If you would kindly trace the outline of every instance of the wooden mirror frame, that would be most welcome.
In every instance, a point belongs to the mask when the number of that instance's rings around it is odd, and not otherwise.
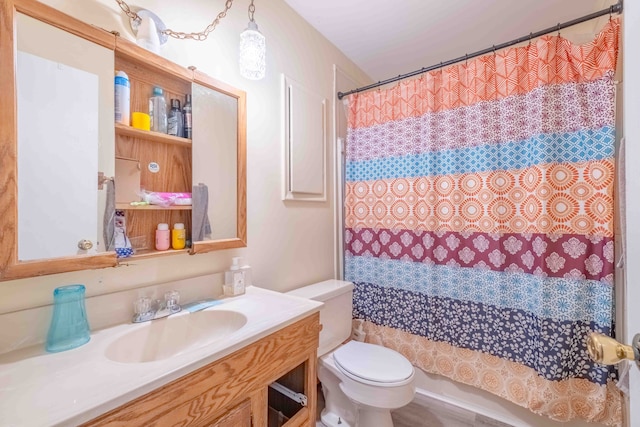
[[[165,67],[167,72],[180,76],[189,76],[193,81],[234,97],[238,100],[237,203],[237,234],[236,238],[195,242],[189,253],[194,254],[232,248],[245,247],[247,242],[246,219],[246,93],[220,82],[192,68],[187,69],[139,47],[135,44],[78,20],[35,0],[0,0],[0,62],[3,66],[3,78],[0,82],[1,93],[8,95],[0,97],[0,115],[2,122],[0,132],[0,281],[4,281],[60,273],[118,266],[118,260],[114,251],[88,255],[83,255],[28,261],[18,261],[17,162],[16,53],[16,23],[18,12],[107,48],[135,58]],[[156,256],[172,255],[172,252],[163,252]]]
[[[193,70],[193,82],[222,93],[236,99],[237,103],[237,186],[236,194],[237,204],[237,217],[236,224],[237,230],[235,238],[223,239],[206,241],[192,242],[191,254],[205,253],[216,250],[235,248],[246,247],[247,241],[246,221],[247,217],[246,212],[246,93],[231,86],[217,80],[197,70],[193,67],[189,67]]]

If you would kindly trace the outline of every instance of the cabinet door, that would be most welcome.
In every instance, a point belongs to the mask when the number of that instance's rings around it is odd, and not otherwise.
[[[241,247],[246,246],[246,115],[245,110],[246,94],[195,70],[192,89],[193,103],[193,182],[203,194],[193,195],[193,253],[202,253],[214,250]]]
[[[212,427],[251,427],[252,423],[251,414],[251,403],[249,399],[247,399],[210,424],[207,424]]]
[[[0,117],[4,118],[0,137],[0,150],[3,154],[0,160],[0,201],[4,244],[0,249],[0,281],[92,268],[116,265],[115,253],[106,251],[103,226],[107,201],[107,191],[98,189],[98,172],[113,176],[113,54],[114,36],[70,18],[64,19],[50,8],[32,0],[8,0],[2,2],[3,24],[0,28],[0,61],[3,65],[2,93],[6,95],[0,103]],[[77,243],[82,240],[91,241],[92,248],[80,251]]]

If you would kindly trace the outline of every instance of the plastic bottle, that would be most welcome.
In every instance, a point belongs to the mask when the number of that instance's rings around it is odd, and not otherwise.
[[[152,96],[149,100],[149,112],[151,124],[151,131],[163,133],[167,133],[167,119],[166,102],[164,97],[162,88],[158,87],[154,87]]]
[[[225,273],[225,283],[223,287],[224,295],[229,296],[233,296],[243,294],[245,293],[244,273],[240,268],[239,262],[240,258],[235,256],[232,260],[232,264],[230,268]]]
[[[155,235],[155,244],[156,250],[163,251],[169,249],[170,245],[170,234],[169,227],[167,223],[159,223]]]
[[[174,136],[183,137],[184,135],[183,129],[184,125],[183,113],[180,107],[180,100],[176,99],[171,99],[171,109],[168,116],[168,134]]]
[[[119,123],[128,126],[130,125],[130,82],[127,74],[123,71],[118,71],[115,76],[115,123]]]
[[[171,245],[173,249],[184,249],[186,245],[186,232],[183,223],[175,223],[171,235]]]
[[[187,93],[185,103],[183,108],[184,124],[184,137],[190,139],[192,138],[192,114],[191,95]]]

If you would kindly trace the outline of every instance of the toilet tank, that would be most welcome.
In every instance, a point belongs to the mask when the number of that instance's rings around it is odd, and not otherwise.
[[[323,302],[324,306],[320,310],[320,322],[322,327],[318,352],[318,357],[323,355],[336,348],[351,336],[352,312],[352,298],[354,285],[350,282],[338,280],[327,280],[290,291],[288,294],[313,300]]]

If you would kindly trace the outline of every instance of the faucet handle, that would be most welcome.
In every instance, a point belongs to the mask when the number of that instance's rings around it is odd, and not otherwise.
[[[134,313],[137,315],[141,315],[147,313],[151,311],[151,299],[148,297],[140,297],[134,301]]]
[[[179,311],[180,307],[179,304],[180,300],[180,296],[178,291],[174,290],[170,291],[169,291],[164,294],[165,303],[165,307],[170,310],[173,311]]]

